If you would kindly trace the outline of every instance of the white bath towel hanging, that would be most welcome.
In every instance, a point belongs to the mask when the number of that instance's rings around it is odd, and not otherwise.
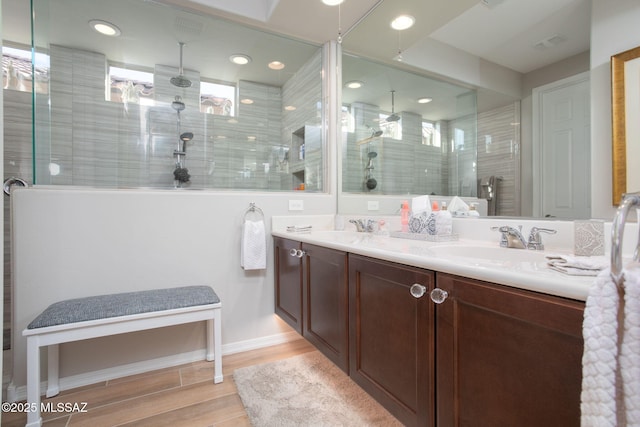
[[[581,427],[640,427],[640,348],[640,267],[636,266],[624,270],[624,279],[621,287],[624,291],[624,299],[616,285],[611,278],[609,269],[604,270],[597,278],[589,293],[585,308],[583,328],[584,345],[582,390],[581,399]]]
[[[245,219],[242,230],[241,243],[240,265],[245,270],[257,270],[266,268],[266,240],[265,225],[263,220],[254,221],[254,220]]]

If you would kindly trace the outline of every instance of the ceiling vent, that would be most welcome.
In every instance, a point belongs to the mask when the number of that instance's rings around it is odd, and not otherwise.
[[[566,38],[557,34],[554,34],[539,41],[534,44],[534,48],[542,50],[547,49],[554,47],[564,41]]]
[[[504,2],[506,0],[480,0],[481,4],[482,4],[490,9],[492,9],[496,7],[500,4]]]

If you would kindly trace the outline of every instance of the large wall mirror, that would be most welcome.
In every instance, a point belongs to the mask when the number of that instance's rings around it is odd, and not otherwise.
[[[640,113],[640,47],[635,48],[615,55],[611,58],[612,89],[613,171],[613,204],[618,205],[622,199],[623,193],[640,191],[640,170],[637,166],[637,162],[640,157],[640,145],[637,141],[640,137],[640,123],[637,118]]]
[[[320,68],[322,59],[321,45],[295,40],[208,15],[144,0],[87,1],[83,0],[34,0],[37,51],[44,53],[56,52],[49,65],[62,67],[60,73],[45,74],[36,84],[45,85],[46,96],[37,96],[36,126],[36,170],[38,183],[104,186],[174,186],[176,165],[182,159],[192,178],[188,187],[290,191],[304,187],[306,191],[327,191],[324,140],[322,133]],[[360,20],[343,33],[343,82],[370,80],[360,89],[342,88],[343,128],[337,198],[362,197],[362,213],[368,213],[365,202],[416,194],[457,195],[482,197],[483,183],[492,176],[500,190],[495,214],[503,216],[545,216],[545,212],[536,208],[534,195],[539,177],[534,164],[532,93],[533,89],[589,70],[590,0],[562,0],[540,3],[517,0],[483,2],[464,0],[434,5],[421,0],[368,1]],[[109,67],[151,73],[157,105],[146,105],[149,86],[138,78],[111,81],[121,87],[107,90],[104,81]],[[11,153],[27,153],[23,148],[11,149],[10,144],[31,143],[29,123],[14,120],[6,144]],[[107,38],[88,27],[88,20],[100,18],[121,25],[122,37]],[[389,19],[401,11],[411,11],[419,24],[401,33],[390,28]],[[179,73],[179,41],[185,42],[182,58],[185,77],[196,84],[187,89],[169,85]],[[228,95],[200,93],[204,83],[233,86],[236,99],[229,105]],[[5,34],[5,46],[28,47],[31,36],[27,27],[18,38],[14,28]],[[5,90],[5,101],[17,108],[30,107],[30,98]],[[231,64],[228,58],[239,53],[251,57],[247,65]],[[181,128],[178,134],[175,96],[181,97],[186,109],[180,112]],[[183,132],[194,136],[186,144],[186,157],[180,158]],[[285,63],[285,69],[268,69],[265,64],[274,60]],[[73,110],[74,132],[68,124],[72,119],[61,114]],[[101,83],[88,87],[85,77],[91,76]],[[418,104],[418,97],[433,98],[430,103]],[[100,120],[91,120],[90,112],[99,114]],[[170,123],[167,127],[152,126],[157,122]],[[350,11],[348,1],[342,10],[345,15]],[[131,165],[146,164],[141,170]]]
[[[518,0],[482,2],[468,0],[432,7],[426,2],[403,0],[396,2],[382,2],[344,36],[342,106],[350,121],[343,120],[342,183],[338,206],[346,206],[348,212],[373,213],[367,209],[371,200],[386,206],[385,200],[398,194],[404,198],[421,194],[473,196],[486,199],[492,196],[482,192],[490,181],[497,190],[496,207],[489,206],[489,214],[501,216],[576,218],[559,210],[552,212],[540,206],[544,201],[539,195],[544,189],[561,188],[551,199],[562,206],[567,200],[564,196],[571,193],[565,176],[572,155],[564,143],[553,146],[549,156],[559,160],[553,167],[557,173],[548,173],[549,165],[540,164],[544,158],[534,116],[534,89],[589,71],[589,49],[591,9],[589,0],[565,0],[541,4]],[[390,21],[399,13],[410,13],[418,24],[402,32],[390,28]],[[580,190],[586,207],[580,214],[589,218],[589,183],[580,175],[572,179],[587,185]],[[356,90],[347,87],[351,80],[374,81],[377,91],[374,95],[368,85]],[[584,144],[580,152],[589,154],[590,135],[588,131],[580,136]],[[385,116],[399,113],[402,122],[389,123]],[[431,103],[417,104],[419,97],[432,97]],[[443,100],[458,100],[456,108],[447,110],[444,105],[456,105]],[[435,91],[434,84],[447,89],[440,92]],[[468,139],[464,144],[459,139],[463,132]],[[395,201],[388,205],[395,211],[398,205]],[[588,95],[584,102],[588,118]],[[391,102],[394,89],[395,107]],[[395,135],[401,128],[402,138]],[[464,155],[456,150],[464,147]]]

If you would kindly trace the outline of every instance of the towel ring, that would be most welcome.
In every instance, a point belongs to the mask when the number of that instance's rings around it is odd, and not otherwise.
[[[257,215],[260,217],[257,219],[264,219],[264,214],[262,210],[258,207],[256,206],[254,202],[251,202],[248,209],[246,211],[244,217],[244,219],[249,219],[247,218],[251,215]]]
[[[622,201],[617,210],[612,226],[611,270],[611,278],[619,287],[622,282],[623,276],[622,248],[624,229],[626,222],[626,218],[632,207],[638,207],[640,204],[640,193],[630,193],[623,195]],[[634,253],[634,261],[640,261],[640,235]]]

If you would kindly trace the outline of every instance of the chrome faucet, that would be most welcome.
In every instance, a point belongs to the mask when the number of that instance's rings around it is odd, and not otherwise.
[[[532,227],[530,231],[529,238],[527,245],[527,249],[536,250],[544,250],[544,246],[542,242],[542,238],[540,235],[540,233],[556,234],[557,230],[534,227]]]
[[[356,220],[352,219],[348,221],[354,224],[355,225],[358,232],[373,232],[375,227],[374,228],[375,221],[371,219],[363,220],[365,219],[358,219]]]
[[[503,226],[499,227],[492,227],[492,230],[498,230],[501,234],[500,246],[502,247],[509,248],[524,249],[527,247],[527,243],[521,233],[522,226],[519,226],[518,229],[508,226]]]
[[[554,234],[558,231],[554,230],[536,227],[532,227],[530,231],[528,240],[527,242],[521,232],[523,226],[519,226],[516,228],[509,226],[503,226],[499,227],[493,227],[490,229],[499,231],[501,234],[500,246],[507,248],[539,250],[544,250],[544,247],[540,233]]]

